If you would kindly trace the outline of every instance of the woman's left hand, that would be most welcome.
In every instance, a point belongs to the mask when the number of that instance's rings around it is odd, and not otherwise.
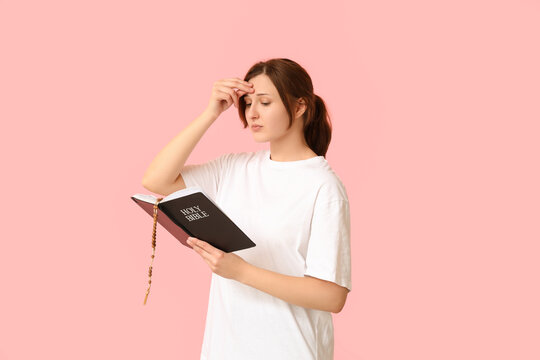
[[[192,237],[188,237],[188,243],[206,262],[214,273],[228,279],[239,280],[248,263],[239,256],[231,252],[228,253],[214,247],[208,243],[200,239]]]

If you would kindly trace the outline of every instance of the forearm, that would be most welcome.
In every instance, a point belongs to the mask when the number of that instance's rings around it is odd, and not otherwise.
[[[238,281],[281,299],[289,303],[307,308],[331,312],[339,312],[341,307],[337,299],[330,283],[320,279],[309,277],[299,277],[286,275],[268,270],[246,263],[246,267]]]
[[[149,166],[144,174],[142,183],[147,186],[157,187],[161,184],[171,184],[175,182],[194,148],[207,130],[216,119],[215,115],[205,110],[194,120],[178,134],[158,153]]]

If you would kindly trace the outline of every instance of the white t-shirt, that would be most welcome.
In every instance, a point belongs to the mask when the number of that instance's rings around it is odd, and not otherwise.
[[[236,254],[252,265],[290,276],[302,277],[307,275],[336,283],[351,290],[350,218],[348,197],[344,186],[322,155],[304,160],[281,162],[270,159],[270,150],[260,150],[256,152],[228,153],[202,164],[186,165],[181,174],[187,186],[200,186],[257,246],[237,251]],[[212,273],[201,360],[289,360],[332,360],[334,350],[334,332],[331,312],[301,307],[287,302],[250,286]]]

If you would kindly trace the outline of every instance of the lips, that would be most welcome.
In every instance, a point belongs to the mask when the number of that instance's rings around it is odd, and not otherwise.
[[[257,129],[262,127],[262,125],[252,124],[251,127],[253,129]]]

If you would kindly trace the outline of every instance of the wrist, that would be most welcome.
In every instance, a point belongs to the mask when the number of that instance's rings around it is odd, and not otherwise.
[[[254,267],[253,265],[244,260],[241,267],[240,266],[240,271],[236,280],[243,284],[248,285],[249,280],[250,276],[253,271]]]
[[[219,114],[217,114],[213,111],[207,108],[202,112],[201,116],[202,116],[209,120],[209,121],[214,122],[219,116]]]

